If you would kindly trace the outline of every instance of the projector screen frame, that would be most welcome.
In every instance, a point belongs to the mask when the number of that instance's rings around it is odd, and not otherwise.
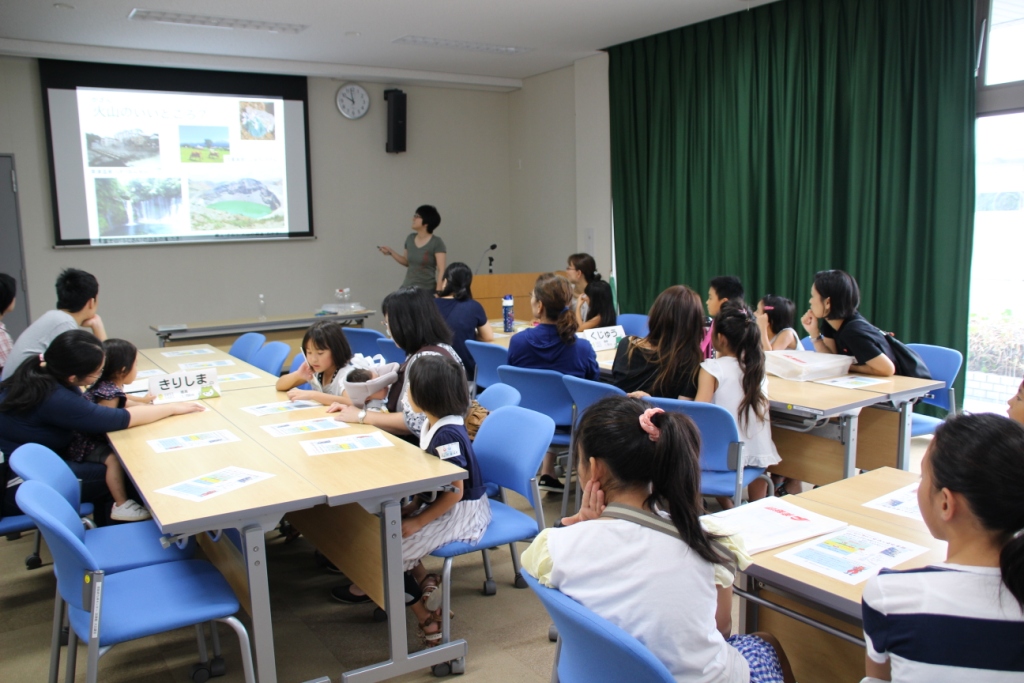
[[[233,72],[99,63],[46,59],[38,59],[53,219],[54,248],[91,248],[229,243],[243,241],[302,241],[315,239],[313,216],[311,161],[310,157],[308,85],[306,77],[246,72]],[[208,238],[176,239],[159,239],[103,243],[88,239],[64,239],[61,234],[49,96],[50,89],[75,91],[79,87],[179,93],[187,93],[280,99],[301,102],[306,181],[305,194],[309,228],[307,232],[252,236],[215,236]]]

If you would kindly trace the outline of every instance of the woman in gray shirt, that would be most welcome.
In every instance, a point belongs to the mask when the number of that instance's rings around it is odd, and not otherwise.
[[[418,287],[434,292],[441,290],[441,276],[446,266],[446,247],[443,241],[432,234],[442,221],[436,207],[429,205],[422,205],[414,213],[412,228],[413,232],[406,238],[403,255],[388,246],[378,246],[381,253],[391,256],[399,264],[407,267],[407,273],[401,287]]]

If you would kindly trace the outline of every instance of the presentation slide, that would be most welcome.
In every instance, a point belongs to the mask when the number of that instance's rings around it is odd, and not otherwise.
[[[304,79],[165,69],[47,62],[41,63],[50,147],[58,246],[99,246],[311,237],[313,233],[310,214]]]
[[[278,134],[286,115],[282,100],[252,100],[238,97],[161,93],[147,93],[81,88],[77,90],[78,120],[85,182],[89,239],[98,240],[161,236],[176,238],[285,234],[289,231],[285,136]]]

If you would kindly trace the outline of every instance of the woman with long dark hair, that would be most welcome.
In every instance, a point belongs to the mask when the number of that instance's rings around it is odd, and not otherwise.
[[[697,292],[684,285],[676,285],[666,289],[659,295],[650,309],[648,321],[649,333],[645,338],[628,337],[619,343],[613,365],[613,383],[625,392],[658,397],[692,399],[696,396],[698,371],[704,358],[701,343],[704,333],[703,305]]]
[[[476,363],[465,344],[467,340],[490,342],[494,339],[493,331],[489,324],[482,305],[473,299],[471,288],[473,274],[469,266],[461,262],[454,262],[445,269],[442,281],[442,287],[435,304],[451,330],[453,337],[452,345],[462,360],[467,376],[471,378],[475,376]]]
[[[426,419],[425,415],[412,409],[408,401],[406,379],[409,367],[423,354],[434,354],[449,357],[461,363],[461,358],[452,346],[452,334],[437,308],[433,294],[424,289],[415,287],[404,287],[386,296],[381,306],[386,329],[397,345],[408,355],[398,372],[398,379],[392,384],[388,394],[387,404],[388,412],[369,412],[351,405],[333,404],[327,412],[338,412],[337,419],[344,422],[375,425],[391,433],[418,442],[422,426]]]

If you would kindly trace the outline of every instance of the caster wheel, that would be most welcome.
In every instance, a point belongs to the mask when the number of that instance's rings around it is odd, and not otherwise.
[[[524,589],[528,587],[528,585],[524,578],[520,574],[516,574],[514,584],[515,588],[520,589]]]
[[[460,675],[465,673],[465,657],[457,659],[450,662],[451,668],[452,673]]]
[[[493,580],[488,580],[484,582],[482,593],[486,596],[491,596],[495,595],[497,591],[496,586],[496,582]]]
[[[444,677],[450,675],[451,671],[451,667],[449,662],[442,662],[444,663],[437,664],[432,667],[432,674],[436,677]]]
[[[549,625],[548,634],[549,641],[556,642],[558,639],[559,633],[558,635],[557,627],[553,624]]]
[[[211,677],[220,677],[225,675],[226,669],[223,657],[219,656],[215,656],[210,663],[210,673]]]
[[[374,610],[372,618],[374,623],[379,623],[386,622],[388,619],[387,613],[382,609],[377,606]]]
[[[25,564],[27,569],[32,570],[40,568],[42,565],[42,561],[40,557],[36,555],[30,555],[25,560]]]
[[[193,664],[191,672],[191,680],[195,683],[206,683],[210,677],[210,669],[204,664]]]

